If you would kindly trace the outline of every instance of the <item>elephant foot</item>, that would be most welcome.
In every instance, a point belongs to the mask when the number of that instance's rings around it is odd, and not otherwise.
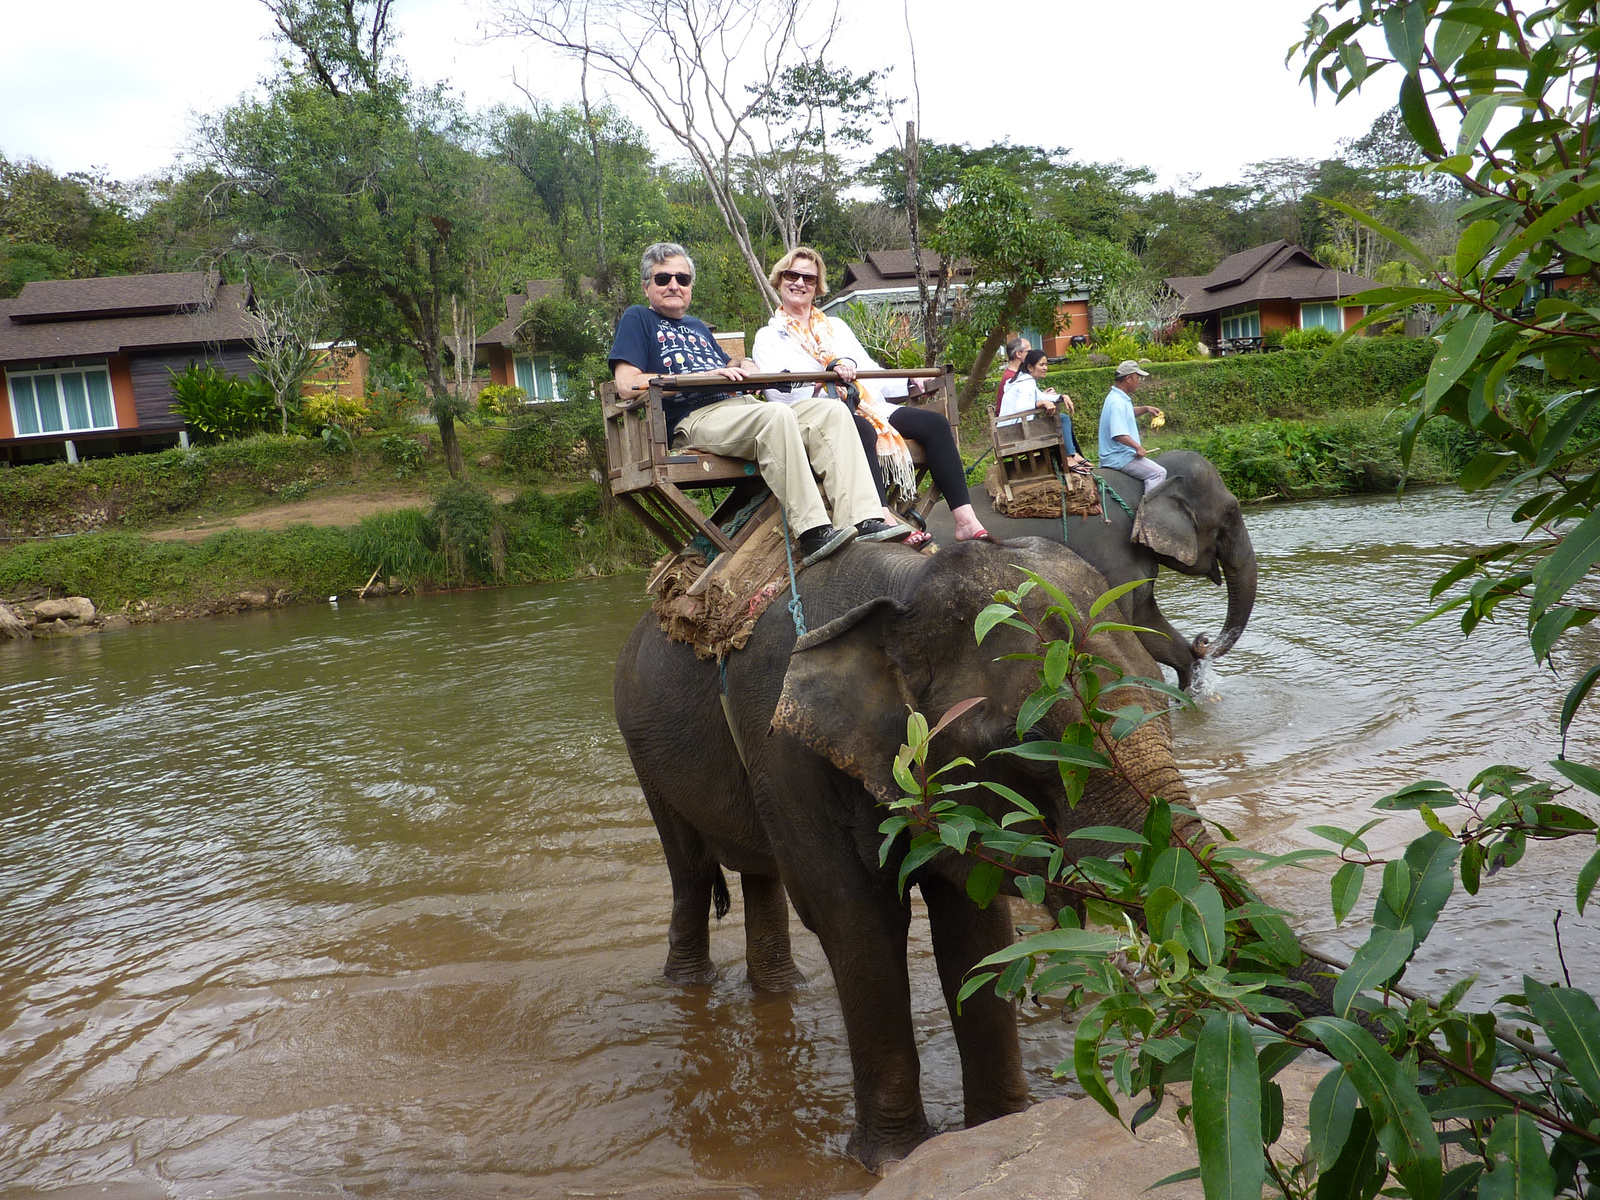
[[[935,1131],[924,1122],[919,1132],[887,1138],[873,1135],[859,1127],[852,1135],[847,1147],[848,1155],[869,1171],[881,1177],[886,1174],[889,1168],[906,1157],[921,1144],[933,1136]]]
[[[708,985],[714,983],[717,977],[716,967],[708,960],[702,963],[686,964],[676,964],[669,961],[663,972],[664,977],[671,983],[684,986],[699,985]]]
[[[777,967],[765,967],[752,964],[748,965],[748,975],[751,986],[754,990],[773,993],[786,993],[806,987],[808,980],[793,962],[790,961]]]

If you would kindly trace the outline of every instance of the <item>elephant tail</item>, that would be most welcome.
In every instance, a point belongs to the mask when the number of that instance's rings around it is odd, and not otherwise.
[[[720,866],[718,866],[713,885],[713,899],[716,918],[720,921],[731,910],[731,900],[729,890],[725,876]]]

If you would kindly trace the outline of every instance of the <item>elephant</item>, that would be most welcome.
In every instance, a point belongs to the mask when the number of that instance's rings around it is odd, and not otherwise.
[[[989,752],[1015,743],[1018,708],[1037,685],[1035,663],[1002,657],[1036,648],[1030,634],[1002,625],[978,645],[973,621],[1000,588],[1016,588],[1030,569],[1064,589],[1083,612],[1107,581],[1060,542],[1027,537],[1007,542],[965,541],[929,557],[895,545],[853,545],[800,573],[799,591],[808,632],[799,638],[786,605],[774,604],[760,619],[747,646],[725,659],[726,673],[663,634],[654,615],[645,615],[620,652],[613,685],[617,719],[665,851],[673,892],[666,975],[683,984],[713,979],[707,926],[713,902],[720,916],[729,903],[722,866],[742,874],[750,981],[757,988],[787,989],[802,981],[791,959],[785,893],[822,945],[838,987],[853,1070],[855,1122],[848,1153],[872,1171],[902,1157],[933,1133],[925,1115],[912,1025],[907,949],[910,908],[896,881],[908,841],[903,834],[880,866],[882,804],[901,795],[891,769],[912,708],[934,723],[964,699],[983,697],[935,739],[933,759],[942,763],[964,755],[979,765],[949,776],[995,780],[1032,799],[1059,834],[1091,824],[1141,828],[1150,794],[1193,807],[1173,758],[1167,718],[1149,721],[1118,745],[1123,774],[1093,773],[1080,803],[1071,808],[1054,764]],[[971,861],[945,850],[910,874],[927,903],[937,966],[961,1057],[965,1122],[970,1126],[1024,1108],[1028,1101],[1013,1005],[983,991],[956,1007],[957,994],[972,965],[1011,942],[1014,932],[1004,903],[979,908],[965,893]],[[1131,633],[1103,631],[1087,647],[1131,675],[1158,678],[1155,662]],[[1057,738],[1071,716],[1059,704],[1037,731]],[[1035,589],[1024,609],[1038,620],[1048,600]],[[1166,706],[1156,692],[1134,690],[1149,708]],[[1086,843],[1086,853],[1115,855],[1116,847]],[[1185,817],[1175,834],[1189,837],[1199,826]],[[986,796],[999,818],[999,799],[975,788],[966,797]]]
[[[1068,517],[1067,544],[1115,586],[1141,579],[1150,580],[1120,600],[1120,607],[1131,622],[1154,631],[1139,635],[1151,657],[1175,670],[1180,688],[1189,689],[1197,662],[1225,654],[1243,633],[1254,606],[1257,583],[1256,559],[1238,503],[1211,462],[1193,451],[1173,451],[1155,458],[1168,472],[1167,481],[1148,498],[1146,518],[1148,545],[1132,541],[1130,509],[1136,511],[1143,496],[1142,483],[1114,469],[1098,472],[1128,508],[1107,497],[1104,517]],[[1223,629],[1214,641],[1184,638],[1161,613],[1155,594],[1155,579],[1161,566],[1189,575],[1204,575],[1216,583],[1227,580],[1228,607]],[[974,509],[990,534],[1001,539],[1035,536],[1063,541],[1061,519],[1012,519],[995,512],[982,488],[973,495]],[[929,529],[943,545],[954,539],[954,528],[942,506],[928,521]]]

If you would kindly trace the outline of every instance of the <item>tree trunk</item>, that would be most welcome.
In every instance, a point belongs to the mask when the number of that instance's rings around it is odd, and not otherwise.
[[[906,127],[905,159],[906,179],[905,199],[914,269],[918,287],[922,318],[922,338],[924,342],[924,367],[935,367],[942,345],[938,334],[939,326],[937,309],[942,297],[937,291],[931,306],[929,289],[923,270],[919,216],[918,173],[919,150],[915,122],[908,121]]]
[[[448,471],[453,479],[462,479],[464,472],[464,462],[452,415],[446,411],[441,411],[437,416],[440,438]]]
[[[1003,343],[1011,323],[1020,312],[1028,294],[1029,286],[1023,282],[1014,285],[1007,295],[999,318],[985,338],[958,398],[958,408],[961,413],[966,413],[975,399],[998,350]]]

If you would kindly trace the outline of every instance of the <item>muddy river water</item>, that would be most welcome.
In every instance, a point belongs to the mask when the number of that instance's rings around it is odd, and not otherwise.
[[[645,606],[634,578],[282,611],[0,648],[0,1194],[110,1198],[268,1196],[858,1196],[874,1181],[843,1158],[851,1096],[842,1026],[818,944],[796,925],[797,956],[813,986],[790,997],[753,997],[744,979],[739,903],[713,936],[719,982],[683,990],[661,980],[670,887],[655,835],[611,717],[610,676],[616,648]],[[1511,624],[1464,639],[1448,620],[1407,631],[1452,551],[1496,538],[1507,526],[1451,489],[1409,496],[1284,505],[1247,514],[1262,567],[1260,603],[1243,642],[1215,668],[1211,699],[1175,721],[1179,756],[1203,806],[1250,844],[1274,851],[1315,843],[1307,824],[1362,822],[1373,799],[1414,778],[1464,779],[1492,761],[1540,765],[1557,750],[1555,714],[1568,677],[1533,673]],[[1571,914],[1576,849],[1539,849],[1472,899],[1457,895],[1409,980],[1436,993],[1463,972],[1481,972],[1480,1002],[1526,970],[1555,976],[1554,910],[1577,983],[1600,986],[1600,921]],[[930,1116],[947,1127],[960,1122],[958,1066],[920,918],[913,975]],[[1329,929],[1325,871],[1284,871],[1273,881],[1330,950],[1359,935]],[[1216,629],[1224,600],[1207,582],[1168,577],[1163,602],[1181,629]],[[1023,1034],[1036,1098],[1061,1092],[1049,1069],[1067,1050],[1061,1023],[1032,1015]],[[1600,721],[1584,716],[1574,728],[1573,756],[1600,758]],[[1378,847],[1402,845],[1420,826],[1396,817],[1373,835]],[[1600,643],[1586,635],[1573,656],[1593,661]]]

